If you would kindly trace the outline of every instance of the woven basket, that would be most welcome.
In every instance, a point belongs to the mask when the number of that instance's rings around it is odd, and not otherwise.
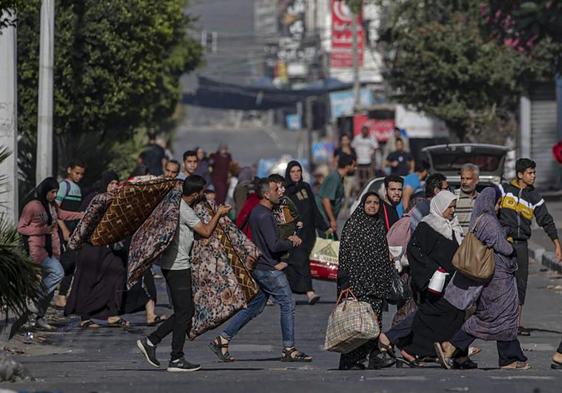
[[[120,189],[92,235],[90,240],[93,245],[98,246],[108,245],[124,239],[133,234],[148,217],[168,192],[174,188],[179,182],[174,179],[157,178],[133,183],[129,181]]]

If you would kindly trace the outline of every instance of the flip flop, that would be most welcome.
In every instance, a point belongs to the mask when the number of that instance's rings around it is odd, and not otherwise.
[[[80,324],[80,328],[83,329],[97,329],[102,327],[91,320],[87,320]]]
[[[147,322],[147,326],[155,326],[165,321],[168,318],[166,318],[162,316],[156,316],[154,320],[151,322]]]
[[[131,327],[131,323],[122,318],[120,318],[120,319],[112,323],[108,322],[106,326],[110,328],[127,328]]]

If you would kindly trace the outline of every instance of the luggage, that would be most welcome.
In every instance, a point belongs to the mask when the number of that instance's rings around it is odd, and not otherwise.
[[[324,348],[327,351],[343,353],[348,353],[359,347],[369,341],[377,338],[380,333],[379,323],[371,305],[365,302],[358,301],[349,288],[341,292],[337,302],[336,308],[332,312],[329,317]]]
[[[339,241],[317,237],[314,247],[309,257],[310,263],[310,269],[312,278],[329,281],[337,281],[338,271]]]

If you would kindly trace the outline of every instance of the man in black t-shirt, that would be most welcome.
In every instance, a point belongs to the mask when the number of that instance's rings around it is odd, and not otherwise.
[[[165,149],[156,142],[156,135],[152,132],[148,134],[149,139],[149,143],[143,152],[144,163],[148,169],[149,174],[156,176],[161,176],[163,173],[163,169],[166,162],[166,158]]]
[[[405,176],[414,171],[414,167],[415,163],[412,155],[408,152],[404,150],[404,143],[401,138],[397,138],[395,142],[396,150],[388,155],[385,162],[385,166],[390,167],[391,175]]]

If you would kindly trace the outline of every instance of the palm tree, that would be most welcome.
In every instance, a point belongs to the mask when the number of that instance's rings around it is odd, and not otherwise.
[[[22,240],[16,230],[15,226],[9,222],[5,214],[1,213],[0,216],[0,315],[5,312],[6,323],[10,313],[20,316],[27,311],[27,300],[35,301],[38,296],[40,286],[38,278],[39,276],[39,270],[31,261],[24,251]],[[8,181],[6,176],[0,175],[0,194],[5,193],[5,187]],[[5,148],[0,147],[0,163],[2,163],[11,153]],[[0,205],[4,203],[0,200]]]

